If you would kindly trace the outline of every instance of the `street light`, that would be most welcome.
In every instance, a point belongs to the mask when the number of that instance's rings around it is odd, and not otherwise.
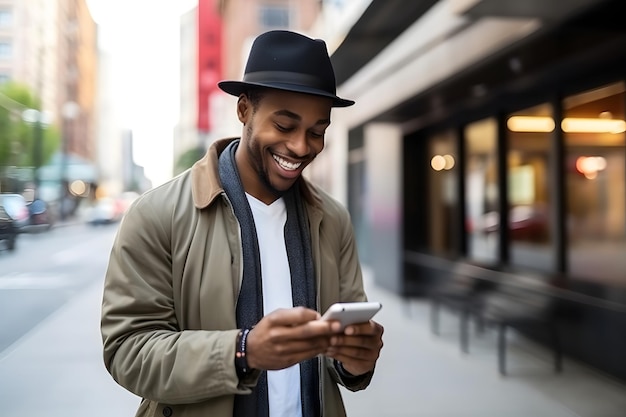
[[[68,101],[62,106],[62,110],[61,112],[64,123],[62,137],[62,148],[60,166],[60,184],[61,190],[59,198],[60,198],[60,212],[61,220],[65,220],[67,215],[66,211],[67,205],[65,201],[67,192],[68,184],[67,180],[69,143],[69,131],[70,123],[79,115],[80,107],[76,102]]]

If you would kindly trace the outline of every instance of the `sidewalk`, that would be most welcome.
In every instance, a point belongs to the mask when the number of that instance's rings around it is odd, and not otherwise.
[[[13,417],[36,417],[40,416],[87,417],[134,416],[139,400],[116,384],[104,368],[101,350],[101,337],[99,331],[101,288],[100,283],[77,294],[73,300],[58,310],[0,355],[0,403],[3,407],[2,415]]]
[[[554,374],[551,353],[510,331],[508,335],[507,364],[508,376],[500,376],[497,363],[497,341],[495,331],[487,330],[486,335],[470,335],[470,353],[462,354],[459,344],[459,318],[443,309],[440,318],[440,336],[433,335],[430,330],[429,306],[426,300],[414,300],[409,304],[399,297],[373,285],[371,280],[366,280],[369,299],[383,302],[383,309],[375,318],[385,326],[383,351],[372,384],[363,392],[344,394],[344,400],[350,416],[367,417],[381,416],[410,417],[626,417],[626,385],[600,374],[564,357],[562,374]]]
[[[509,376],[500,377],[497,370],[495,337],[488,333],[480,337],[473,337],[470,354],[462,355],[458,346],[456,317],[444,314],[441,318],[442,337],[432,336],[428,326],[428,305],[422,301],[414,301],[408,306],[398,297],[376,287],[367,279],[369,299],[383,302],[383,308],[376,318],[385,326],[384,347],[373,382],[367,390],[355,393],[345,391],[344,399],[350,417],[603,417],[624,417],[626,408],[626,386],[594,372],[565,358],[563,374],[553,374],[549,353],[511,334],[508,359]],[[99,314],[101,285],[95,285],[81,293],[0,356],[0,402],[3,406],[3,415],[14,417],[59,416],[68,417],[133,416],[139,400],[115,384],[102,365]]]

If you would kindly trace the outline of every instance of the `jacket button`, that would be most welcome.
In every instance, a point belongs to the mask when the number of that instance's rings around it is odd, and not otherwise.
[[[167,406],[163,408],[162,413],[164,417],[170,417],[173,415],[173,411],[171,407]]]

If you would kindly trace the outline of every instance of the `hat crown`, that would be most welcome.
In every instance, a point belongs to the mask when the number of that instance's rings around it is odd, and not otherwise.
[[[264,73],[271,78],[271,71],[277,75],[286,77],[285,82],[289,83],[289,75],[284,73],[301,74],[311,81],[315,80],[318,87],[333,95],[337,92],[334,71],[327,50],[326,43],[320,39],[312,39],[294,32],[277,30],[264,33],[254,40],[244,72],[244,80],[249,79],[251,74],[258,73]]]
[[[269,88],[330,98],[334,107],[345,107],[353,105],[354,101],[336,96],[336,81],[333,67],[324,41],[320,39],[313,39],[298,33],[284,30],[274,30],[259,35],[253,42],[246,65],[242,81],[226,80],[218,82],[218,86],[227,93],[236,96],[244,94],[252,88]]]

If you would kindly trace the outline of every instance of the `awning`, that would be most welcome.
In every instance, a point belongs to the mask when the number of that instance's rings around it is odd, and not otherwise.
[[[49,164],[41,167],[38,172],[40,181],[45,182],[59,182],[61,178],[69,182],[80,180],[86,183],[96,183],[98,178],[97,169],[90,161],[76,155],[71,154],[67,154],[66,158],[62,158],[62,154],[56,152],[51,159]]]

